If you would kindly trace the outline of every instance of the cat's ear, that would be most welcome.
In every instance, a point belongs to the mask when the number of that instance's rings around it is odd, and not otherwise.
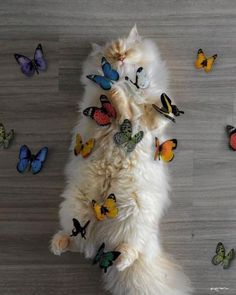
[[[141,40],[141,38],[138,32],[136,24],[135,24],[133,28],[131,30],[127,39],[129,43],[130,42],[140,42]]]
[[[93,53],[97,53],[100,52],[101,48],[101,46],[96,43],[91,43],[91,45]]]

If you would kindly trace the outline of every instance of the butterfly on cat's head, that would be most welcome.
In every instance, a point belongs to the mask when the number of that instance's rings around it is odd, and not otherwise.
[[[102,69],[104,76],[96,74],[88,75],[86,77],[94,82],[99,85],[102,89],[106,90],[110,90],[112,86],[114,83],[115,82],[119,80],[119,74],[114,68],[113,70],[110,64],[106,59],[105,57],[102,57],[101,62]]]
[[[76,143],[74,148],[74,152],[75,156],[79,155],[80,153],[83,158],[87,158],[91,153],[94,147],[95,143],[95,139],[93,138],[90,139],[84,143],[82,142],[82,138],[80,134],[77,134],[76,137]]]
[[[116,203],[116,198],[114,194],[110,194],[106,199],[103,204],[99,204],[97,201],[93,200],[92,201],[92,206],[97,220],[102,221],[106,219],[106,217],[111,218],[115,218],[118,214],[118,209]]]
[[[155,146],[156,150],[155,151],[154,160],[161,159],[165,162],[169,162],[173,160],[174,156],[174,152],[173,152],[177,147],[177,140],[175,139],[171,139],[166,141],[161,144],[160,143],[158,138],[156,136],[155,139]]]
[[[41,44],[38,44],[37,48],[35,50],[34,57],[35,58],[31,59],[21,54],[14,54],[16,60],[19,65],[20,65],[22,73],[29,77],[34,75],[35,71],[38,75],[41,70],[42,72],[47,70],[47,63],[44,57],[42,46]]]
[[[208,58],[205,55],[202,49],[199,49],[197,54],[197,58],[195,62],[195,67],[198,69],[205,69],[203,70],[207,73],[211,71],[214,63],[217,57],[217,54],[214,55]]]
[[[107,126],[111,124],[113,118],[116,118],[116,111],[108,99],[105,95],[101,95],[100,97],[101,107],[94,107],[96,106],[89,107],[84,110],[83,111],[83,115],[84,115],[91,118],[100,126]]]

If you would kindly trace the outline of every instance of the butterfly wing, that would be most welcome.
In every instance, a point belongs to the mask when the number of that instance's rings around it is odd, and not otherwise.
[[[0,124],[0,146],[2,146],[3,145],[5,149],[5,141],[6,133],[4,125],[1,123]]]
[[[4,141],[4,148],[8,148],[11,142],[14,137],[14,131],[12,128],[10,132],[6,134]]]
[[[169,115],[168,116],[168,111],[164,109],[158,107],[157,105],[153,104],[152,103],[152,107],[158,112],[163,115],[167,118],[171,120],[171,121],[175,123],[175,119]]]
[[[206,59],[206,57],[202,49],[199,49],[197,54],[197,58],[195,62],[195,66],[198,70],[199,69],[203,68],[203,63]]]
[[[137,84],[139,88],[144,89],[146,89],[148,86],[149,88],[150,82],[147,76],[145,71],[144,71],[143,67],[139,67],[137,70],[136,75],[136,84]]]
[[[118,209],[116,205],[116,198],[114,194],[110,194],[107,198],[103,205],[103,207],[105,207],[106,208],[108,212],[105,214],[110,218],[115,218],[118,214]]]
[[[46,159],[48,151],[48,148],[47,147],[43,147],[36,155],[34,159],[31,164],[32,173],[35,174],[39,173],[41,170]]]
[[[72,232],[71,236],[76,236],[81,232],[82,228],[80,222],[75,218],[72,219],[74,227],[72,230]]]
[[[104,56],[101,61],[102,67],[103,72],[105,77],[109,79],[114,81],[118,81],[119,79],[119,74],[116,70],[112,69],[111,65],[110,64],[106,59]]]
[[[217,54],[213,55],[212,57],[208,58],[207,58],[206,62],[203,62],[203,66],[206,73],[210,72],[212,69],[214,63],[217,57]]]
[[[115,133],[113,139],[114,137],[114,140],[117,145],[121,145],[127,142],[131,139],[132,133],[132,123],[127,119],[126,118],[122,124],[121,124],[120,128],[120,132]]]
[[[103,271],[106,273],[108,268],[113,265],[113,261],[115,261],[121,253],[117,251],[111,251],[109,252],[103,253],[100,259],[99,264],[100,268],[105,270]]]
[[[225,249],[224,245],[220,242],[217,244],[216,251],[216,255],[212,258],[212,262],[214,265],[218,265],[218,264],[222,263],[225,257]]]
[[[132,152],[135,148],[138,143],[143,139],[144,133],[143,131],[140,131],[134,135],[125,146],[128,153]]]
[[[96,123],[100,126],[107,126],[111,124],[111,119],[108,115],[107,113],[106,113],[101,109],[97,107],[87,107],[83,112],[84,115],[89,117],[95,120]]]
[[[95,215],[97,219],[97,220],[102,221],[105,219],[106,215],[102,213],[102,212],[101,208],[103,207],[94,200],[92,200],[92,205]]]
[[[108,96],[102,95],[100,97],[100,101],[103,109],[105,110],[109,117],[116,118],[116,111],[115,109],[110,102],[107,97]]]
[[[35,50],[34,57],[34,61],[36,66],[38,70],[42,71],[46,71],[47,69],[47,64],[45,58],[44,60],[44,56],[42,46],[41,44],[38,44],[37,48]]]
[[[160,143],[158,138],[156,136],[155,139],[155,148],[156,148],[154,156],[154,160],[157,161],[155,160],[160,159]]]
[[[76,141],[74,149],[74,153],[77,157],[78,153],[79,155],[81,151],[83,146],[82,139],[81,135],[79,134],[77,134],[76,137]]]
[[[173,149],[174,151],[177,147],[177,140],[175,139],[170,139],[172,140],[168,140],[161,144],[159,150],[160,148],[160,156],[163,161],[168,162],[172,161],[174,157],[174,154]]]
[[[16,54],[14,55],[17,62],[20,65],[22,73],[29,77],[33,75],[35,73],[35,69],[34,62],[32,60],[25,56],[20,54]]]
[[[83,158],[87,158],[91,153],[94,147],[95,143],[95,139],[93,138],[89,139],[83,146],[82,151],[81,149],[81,154]]]
[[[105,243],[102,243],[102,244],[98,250],[96,255],[93,260],[93,264],[95,264],[99,262],[104,252],[105,247]]]
[[[223,269],[228,269],[232,260],[234,259],[234,249],[231,249],[230,251],[225,257],[223,261]]]
[[[19,153],[19,160],[17,164],[17,170],[19,173],[23,173],[26,169],[30,163],[31,159],[31,153],[29,149],[26,145],[22,145],[24,146],[21,146]]]
[[[112,85],[111,81],[110,81],[106,78],[104,76],[96,75],[87,75],[86,77],[97,84],[103,89],[106,90],[110,90]]]

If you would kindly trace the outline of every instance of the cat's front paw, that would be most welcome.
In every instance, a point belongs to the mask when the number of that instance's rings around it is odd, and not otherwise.
[[[60,231],[54,235],[51,241],[51,252],[55,255],[60,255],[64,252],[65,252],[70,249],[69,248],[71,240],[69,235],[64,233],[61,231]]]
[[[121,254],[118,258],[116,264],[118,271],[124,271],[128,266],[129,268],[138,257],[138,251],[134,248],[130,246],[127,244],[121,244],[116,250],[120,252],[121,252]]]

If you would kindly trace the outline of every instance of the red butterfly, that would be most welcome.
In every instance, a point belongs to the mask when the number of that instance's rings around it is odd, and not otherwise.
[[[84,115],[90,117],[95,120],[98,125],[101,126],[106,126],[111,124],[111,122],[112,118],[116,118],[116,111],[114,107],[113,107],[108,99],[105,95],[101,95],[100,97],[100,101],[102,106],[101,108],[95,107],[90,107],[86,108],[83,112]]]

